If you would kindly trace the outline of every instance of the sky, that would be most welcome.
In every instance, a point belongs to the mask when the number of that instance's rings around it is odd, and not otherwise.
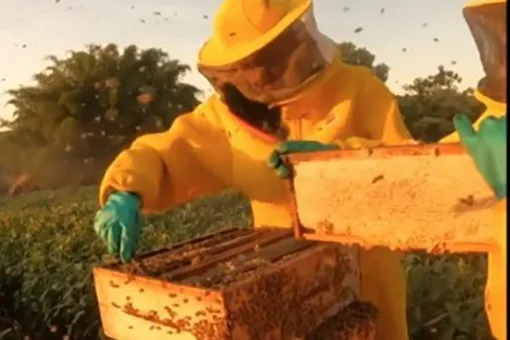
[[[23,84],[30,84],[33,75],[46,66],[45,56],[52,55],[63,57],[67,51],[80,49],[89,44],[102,44],[115,43],[122,47],[131,44],[146,48],[155,47],[164,49],[170,56],[192,66],[193,71],[183,79],[204,90],[210,88],[195,67],[198,50],[212,31],[212,17],[221,0],[48,0],[0,0],[0,117],[9,118],[13,108],[5,105],[8,98],[5,91]],[[483,74],[476,47],[462,15],[462,6],[465,0],[315,0],[314,5],[316,16],[320,30],[336,41],[350,41],[376,54],[376,62],[383,62],[390,66],[390,76],[387,84],[394,93],[400,93],[402,84],[408,83],[417,77],[424,77],[434,73],[439,65],[444,65],[460,74],[464,80],[463,86],[474,86]],[[364,30],[358,34],[353,31],[360,26]],[[159,16],[153,12],[161,12]]]

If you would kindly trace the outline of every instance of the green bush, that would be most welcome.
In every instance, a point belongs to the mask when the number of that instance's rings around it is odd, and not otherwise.
[[[0,339],[16,338],[16,332],[21,332],[33,339],[60,339],[70,333],[73,339],[96,339],[101,337],[98,311],[91,276],[91,267],[109,258],[104,255],[104,247],[93,232],[92,219],[97,208],[95,187],[77,190],[69,189],[51,192],[37,192],[14,199],[0,199],[0,309]],[[442,339],[490,339],[484,315],[482,302],[486,262],[484,257],[475,255],[434,257],[417,254],[407,256],[405,263],[409,286],[409,316],[410,330],[416,334],[416,339]],[[148,220],[140,250],[153,249],[221,228],[242,227],[251,225],[250,209],[247,202],[237,193],[226,193],[218,197],[210,197],[180,207],[169,214],[151,216]]]

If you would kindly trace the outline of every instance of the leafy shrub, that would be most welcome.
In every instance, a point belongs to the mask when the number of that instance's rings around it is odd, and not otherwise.
[[[475,254],[463,255],[433,256],[417,253],[408,255],[404,262],[408,282],[408,322],[410,326],[410,332],[414,334],[426,334],[426,339],[432,339],[447,340],[454,339],[458,340],[465,339],[487,340],[492,339],[484,310],[484,303],[483,296],[485,287],[487,264],[486,256]]]

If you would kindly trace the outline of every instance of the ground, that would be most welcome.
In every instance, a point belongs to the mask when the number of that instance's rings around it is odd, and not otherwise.
[[[96,304],[90,270],[95,264],[111,259],[105,254],[105,249],[94,233],[92,226],[93,217],[97,207],[97,187],[37,192],[15,198],[0,198],[0,339],[22,339],[24,335],[31,335],[30,339],[61,339],[70,333],[73,339],[97,339],[101,337]],[[435,339],[448,340],[490,339],[483,308],[483,294],[486,266],[486,258],[480,255],[450,256],[428,256],[416,253],[407,255],[404,264],[408,281],[408,313],[409,327],[415,340]],[[249,205],[243,197],[233,192],[227,192],[219,196],[207,198],[179,207],[170,213],[148,217],[140,250],[153,249],[201,234],[225,228],[246,227],[251,224]]]

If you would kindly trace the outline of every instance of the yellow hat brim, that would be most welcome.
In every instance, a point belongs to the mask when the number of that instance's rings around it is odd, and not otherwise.
[[[508,2],[505,0],[470,0],[462,7],[467,8],[469,8],[487,5],[494,4],[499,4]]]
[[[482,103],[488,108],[490,108],[496,111],[506,111],[506,102],[500,102],[493,99],[485,95],[476,89],[474,92],[474,96],[478,101]]]
[[[292,25],[297,20],[311,7],[312,1],[308,0],[299,5],[290,12],[280,21],[276,25],[256,39],[238,45],[233,47],[227,47],[223,45],[219,37],[214,35],[208,39],[199,52],[198,63],[205,66],[221,66],[228,65],[245,58],[264,47],[272,41],[286,29]]]

